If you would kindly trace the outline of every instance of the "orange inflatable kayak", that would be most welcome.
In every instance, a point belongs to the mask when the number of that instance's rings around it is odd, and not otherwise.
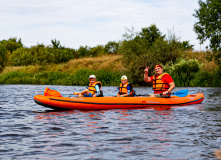
[[[57,96],[49,95],[38,95],[34,96],[34,100],[37,104],[54,109],[61,110],[75,110],[73,109],[82,110],[91,110],[112,109],[122,109],[139,108],[153,106],[160,106],[165,105],[169,106],[176,105],[185,105],[196,104],[201,103],[204,99],[204,94],[199,92],[200,93],[184,96],[186,97],[171,96],[171,98],[163,98],[139,97],[86,97],[82,98],[74,97],[64,97],[61,95],[55,95]]]

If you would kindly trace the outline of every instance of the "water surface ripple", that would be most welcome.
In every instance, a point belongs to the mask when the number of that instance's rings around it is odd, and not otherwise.
[[[188,88],[191,94],[201,89],[205,95],[205,100],[201,104],[185,106],[166,106],[138,109],[120,109],[116,110],[84,111],[75,110],[65,111],[55,111],[35,104],[32,97],[40,91],[42,92],[46,86],[42,85],[0,85],[0,159],[103,159],[200,159],[216,159],[221,158],[221,88]],[[85,87],[69,86],[48,86],[60,91],[63,95],[70,96],[73,91],[80,91]],[[103,87],[104,92],[114,96],[116,92],[116,87]],[[141,94],[152,92],[150,88],[142,87],[135,87],[137,92]],[[184,88],[176,88],[177,91]]]

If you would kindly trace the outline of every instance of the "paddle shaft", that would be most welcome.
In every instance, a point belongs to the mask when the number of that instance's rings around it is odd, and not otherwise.
[[[181,90],[176,92],[170,93],[166,93],[169,94],[173,94],[179,97],[183,97],[187,96],[188,92],[188,91],[186,88],[185,90]],[[145,94],[147,95],[136,95],[139,96],[150,96],[150,94]],[[160,93],[160,95],[163,95],[163,93]],[[155,93],[154,95],[156,95]]]
[[[138,96],[146,96],[155,95],[159,95],[157,94],[145,94],[143,95],[135,95]],[[169,94],[175,94],[173,93],[166,93]],[[163,95],[163,93],[160,93],[160,95]]]

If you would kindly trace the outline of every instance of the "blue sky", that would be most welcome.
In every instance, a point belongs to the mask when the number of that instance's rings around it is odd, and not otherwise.
[[[199,41],[195,38],[197,37],[193,29],[193,25],[196,20],[192,15],[195,9],[199,9],[198,0],[117,0],[37,0],[0,0],[0,40],[7,39],[11,37],[21,38],[24,45],[29,47],[38,43],[42,43],[46,45],[50,45],[52,39],[60,40],[61,44],[64,46],[77,49],[81,46],[89,45],[87,46],[92,47],[99,45],[104,45],[110,41],[118,41],[123,39],[123,35],[125,32],[125,28],[129,28],[134,27],[135,31],[140,31],[141,28],[148,27],[152,24],[155,24],[163,34],[168,34],[168,30],[173,30],[180,40],[189,40],[191,44],[195,45],[195,50],[199,50],[200,48]],[[201,49],[204,49],[205,45],[201,45]]]

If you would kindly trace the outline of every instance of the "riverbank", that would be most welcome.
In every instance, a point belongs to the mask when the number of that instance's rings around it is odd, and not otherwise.
[[[139,81],[143,81],[143,68],[136,68],[136,70],[142,70],[139,77],[130,78],[131,71],[124,67],[123,62],[123,55],[104,55],[106,56],[93,57],[85,58],[73,59],[66,63],[56,64],[40,65],[18,66],[6,66],[0,74],[0,84],[30,84],[53,85],[68,85],[83,86],[88,85],[88,76],[92,74],[96,75],[98,80],[101,81],[104,86],[117,86],[121,83],[120,81],[120,77],[125,74],[127,75],[134,86],[143,86],[137,82]],[[171,74],[177,87],[198,87],[220,87],[221,83],[219,80],[221,76],[219,70],[220,70],[214,62],[215,61],[207,61],[205,53],[201,52],[191,52],[186,52],[182,59],[174,64],[164,66],[165,72]]]
[[[102,84],[107,86],[110,85],[119,85],[121,75],[126,71],[122,64],[122,56],[118,55],[108,55],[92,58],[85,58],[70,60],[69,62],[60,64],[52,64],[40,66],[39,65],[21,66],[9,66],[5,67],[3,71],[0,74],[0,84],[34,84],[63,85],[88,85],[88,76],[91,74],[95,74],[98,80],[102,82]]]

